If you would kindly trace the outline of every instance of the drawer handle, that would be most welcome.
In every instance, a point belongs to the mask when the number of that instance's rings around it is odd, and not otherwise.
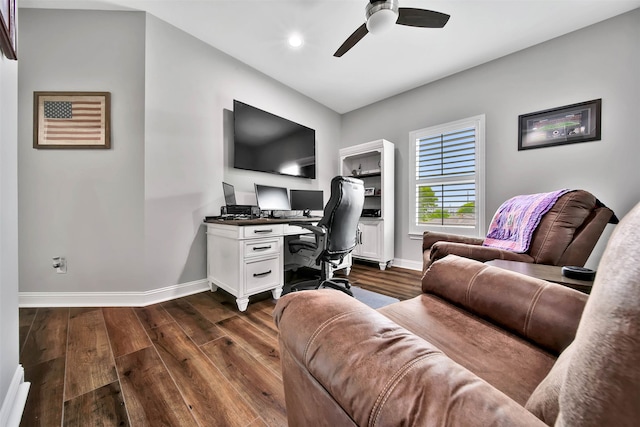
[[[274,231],[271,229],[262,229],[258,230],[254,230],[254,233],[271,233]]]
[[[270,269],[269,271],[261,273],[255,273],[254,272],[253,277],[261,277],[271,274],[272,271]]]
[[[266,250],[271,248],[271,245],[267,246],[257,247],[253,247],[254,252],[255,251],[262,250]]]

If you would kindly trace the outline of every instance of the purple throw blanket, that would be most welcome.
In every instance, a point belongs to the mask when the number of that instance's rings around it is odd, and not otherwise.
[[[491,222],[488,233],[482,245],[521,253],[526,253],[529,249],[533,232],[537,227],[543,215],[548,212],[559,198],[570,190],[565,189],[552,192],[516,196],[503,203],[494,216]]]

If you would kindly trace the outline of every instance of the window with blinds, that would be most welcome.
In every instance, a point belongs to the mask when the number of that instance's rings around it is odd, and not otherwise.
[[[483,167],[481,154],[483,150],[480,144],[484,139],[484,115],[474,118],[412,132],[411,138],[414,154],[412,161],[413,179],[410,187],[414,193],[412,197],[415,203],[412,215],[412,226],[409,231],[418,233],[430,227],[447,228],[455,228],[456,230],[442,230],[456,232],[467,229],[469,234],[479,234],[479,216],[483,203],[480,192],[480,172]]]

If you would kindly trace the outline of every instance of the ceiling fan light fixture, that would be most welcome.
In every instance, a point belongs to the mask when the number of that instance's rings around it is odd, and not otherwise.
[[[366,16],[367,20],[366,24],[367,30],[373,34],[380,34],[386,32],[394,26],[398,18],[398,4],[397,0],[389,0],[385,1],[369,2],[366,8]]]

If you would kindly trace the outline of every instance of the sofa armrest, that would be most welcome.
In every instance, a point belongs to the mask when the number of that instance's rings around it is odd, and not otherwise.
[[[293,425],[304,416],[305,422],[315,425],[329,425],[322,420],[339,418],[344,410],[345,417],[362,426],[431,425],[485,425],[526,426],[543,425],[538,419],[510,398],[450,359],[430,343],[411,333],[377,312],[343,293],[332,290],[292,292],[279,300],[274,311],[275,322],[278,327],[281,353],[286,355],[287,364],[282,365],[289,420]],[[307,386],[289,381],[289,369],[309,372],[306,376],[292,374],[299,382],[301,378],[311,383]],[[298,414],[298,408],[311,408],[314,413]],[[292,392],[305,389],[305,394]]]
[[[515,261],[527,262],[531,263],[535,260],[528,254],[518,253],[506,250],[478,245],[471,245],[452,242],[447,242],[441,241],[433,244],[430,251],[430,261],[431,263],[448,255],[456,255],[472,259],[483,262],[496,259],[501,259]]]
[[[511,331],[558,355],[573,341],[588,296],[580,292],[561,285],[548,282],[458,256],[450,255],[433,263],[425,273],[422,282],[422,292],[434,294],[471,312]]]
[[[440,241],[462,243],[472,245],[482,245],[484,239],[475,237],[465,236],[447,233],[434,232],[430,231],[425,231],[423,234],[423,242],[422,249],[423,251],[427,250],[432,247],[433,244]]]

